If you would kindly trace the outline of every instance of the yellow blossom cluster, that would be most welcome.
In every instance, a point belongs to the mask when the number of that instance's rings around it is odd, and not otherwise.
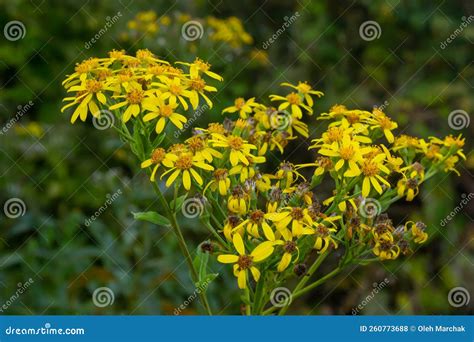
[[[352,264],[365,264],[375,260],[394,259],[413,250],[414,245],[424,243],[428,238],[427,228],[420,222],[394,223],[385,212],[392,202],[402,198],[411,201],[418,194],[420,185],[437,173],[453,171],[463,153],[464,138],[451,136],[441,139],[432,137],[427,140],[405,135],[396,136],[397,124],[378,108],[368,111],[338,105],[314,118],[315,100],[324,95],[306,82],[281,84],[288,90],[286,95],[272,94],[266,104],[254,98],[239,98],[222,112],[228,117],[221,123],[212,123],[204,128],[195,128],[192,136],[183,141],[171,142],[165,140],[165,126],[170,122],[179,129],[187,120],[189,111],[198,107],[201,102],[212,108],[212,102],[207,93],[218,90],[206,83],[209,78],[220,82],[221,77],[210,70],[210,65],[198,58],[192,63],[178,62],[175,66],[159,59],[147,50],[139,50],[135,56],[126,55],[123,51],[112,51],[107,58],[92,58],[77,65],[74,73],[64,81],[64,86],[73,96],[64,99],[69,102],[62,108],[75,107],[70,121],[86,120],[88,113],[98,117],[105,108],[121,120],[118,130],[141,160],[141,167],[148,170],[152,182],[162,181],[167,188],[175,188],[171,208],[178,209],[190,192],[195,192],[203,210],[202,223],[215,237],[213,252],[220,263],[231,264],[240,289],[254,289],[255,283],[271,281],[279,285],[291,276],[304,274],[305,264],[314,255],[324,256],[343,246],[340,268]],[[291,140],[309,137],[308,118],[327,122],[327,129],[308,147],[308,155],[313,154],[313,162],[298,164],[280,159]],[[332,186],[333,193],[326,193],[318,187],[322,183]],[[277,159],[280,165],[272,172],[269,164]]]

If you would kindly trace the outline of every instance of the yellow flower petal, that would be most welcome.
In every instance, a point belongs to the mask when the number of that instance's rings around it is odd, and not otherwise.
[[[244,245],[243,240],[240,234],[236,233],[233,237],[233,243],[236,250],[240,255],[245,255],[245,249]]]
[[[260,243],[251,253],[252,258],[253,256],[253,261],[258,262],[263,260],[270,256],[273,253],[274,249],[274,243],[270,241],[265,241],[267,242]]]
[[[229,263],[235,263],[238,261],[239,257],[236,255],[227,254],[223,254],[218,256],[217,259],[219,262],[228,264]]]

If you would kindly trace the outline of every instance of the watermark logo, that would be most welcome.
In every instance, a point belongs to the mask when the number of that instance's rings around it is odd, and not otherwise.
[[[474,20],[474,16],[472,14],[468,17],[463,16],[461,19],[462,21],[459,27],[451,33],[449,37],[444,41],[440,43],[440,48],[443,50],[461,34],[467,26],[471,24]]]
[[[180,315],[182,311],[186,309],[198,296],[200,293],[204,292],[212,281],[213,280],[207,280],[203,282],[202,282],[200,286],[196,287],[196,288],[190,296],[180,305],[174,309],[173,314],[176,315]]]
[[[19,121],[21,117],[23,117],[34,105],[34,101],[30,101],[24,105],[18,105],[17,107],[17,111],[13,117],[9,120],[5,124],[0,131],[0,135],[6,134],[8,130]]]
[[[273,33],[273,35],[262,44],[262,49],[267,50],[284,32],[299,18],[300,14],[297,10],[294,14],[289,17],[287,16],[283,17],[284,21],[280,28],[278,28],[278,30]]]
[[[88,41],[84,44],[85,49],[89,49],[118,21],[122,16],[122,14],[119,10],[113,17],[107,16],[106,18],[106,22],[102,28]]]
[[[386,278],[381,282],[380,283],[374,282],[372,285],[373,288],[370,294],[365,297],[356,307],[352,309],[352,315],[357,315],[375,296],[377,294],[385,287],[389,284],[389,280],[390,279]]]
[[[111,127],[115,124],[115,117],[112,112],[106,109],[102,109],[104,110],[101,110],[93,116],[92,122],[94,127],[99,130],[105,130]]]
[[[470,301],[470,294],[468,290],[466,288],[462,287],[454,287],[449,291],[448,296],[448,301],[450,305],[456,308],[457,308],[468,305]]]
[[[194,41],[203,37],[204,30],[202,25],[199,21],[193,20],[189,21],[188,21],[182,26],[181,33],[182,37],[187,41]]]
[[[465,128],[469,126],[470,122],[470,118],[468,113],[467,112],[463,110],[458,109],[453,111],[448,115],[448,124],[450,128],[456,130],[460,130]]]
[[[174,137],[177,139],[187,130],[192,126],[195,122],[205,111],[209,109],[209,105],[205,104],[196,109],[197,110],[193,113],[192,117],[188,118],[187,122],[183,124],[183,128],[179,129],[174,132]]]
[[[24,201],[22,199],[18,198],[9,198],[4,204],[4,214],[9,218],[10,218],[14,219],[24,215],[26,212],[26,205]]]
[[[455,217],[458,213],[462,211],[462,210],[474,197],[474,193],[470,193],[468,194],[462,194],[461,196],[462,200],[459,203],[445,218],[440,221],[440,225],[443,227]]]
[[[3,303],[0,307],[0,313],[2,313],[8,309],[22,294],[26,292],[26,291],[34,282],[33,278],[29,278],[25,283],[18,283],[17,285],[17,289],[14,294]]]
[[[282,131],[287,129],[291,125],[292,121],[292,117],[290,113],[286,111],[273,111],[270,115],[270,124],[273,129]]]
[[[26,28],[24,24],[20,21],[16,20],[15,20],[8,22],[4,27],[4,35],[7,40],[12,41],[16,41],[24,38],[26,34]]]
[[[115,297],[114,293],[110,288],[106,287],[98,287],[93,293],[92,300],[95,306],[102,308],[108,306],[112,305],[114,303]]]
[[[371,198],[365,198],[361,203],[359,210],[360,215],[365,218],[369,218],[371,219],[375,217],[381,213],[382,208],[380,202],[375,199]]]
[[[362,39],[366,41],[372,41],[376,39],[380,38],[382,31],[380,25],[375,21],[366,21],[360,25],[359,30],[359,34]]]
[[[183,202],[183,204],[181,210],[183,214],[186,218],[195,218],[201,216],[204,210],[204,205],[203,201],[195,197],[187,199]]]
[[[109,206],[118,198],[122,195],[122,190],[118,189],[116,192],[111,195],[109,194],[106,195],[107,198],[104,204],[92,215],[87,219],[85,221],[85,227],[89,227],[91,223],[95,221],[102,213],[106,211]]]
[[[274,289],[273,289],[270,295],[270,301],[273,306],[281,308],[282,307],[286,307],[290,305],[292,301],[292,294],[290,290],[288,288],[284,287],[278,287]]]

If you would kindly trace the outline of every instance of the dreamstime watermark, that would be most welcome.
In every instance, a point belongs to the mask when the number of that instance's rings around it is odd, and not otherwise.
[[[181,210],[183,215],[187,218],[195,218],[201,216],[204,211],[204,203],[205,199],[197,198],[198,197],[193,197],[185,200],[182,205]]]
[[[366,41],[372,41],[376,39],[380,38],[382,31],[380,25],[375,21],[370,20],[362,23],[359,28],[359,34],[362,39]]]
[[[300,14],[297,10],[294,14],[289,17],[287,16],[284,17],[284,22],[278,30],[274,32],[272,36],[264,42],[263,41],[262,47],[265,51],[266,50],[285,32],[300,16]]]
[[[465,128],[469,126],[470,122],[470,118],[468,113],[466,111],[459,109],[452,111],[448,116],[448,124],[450,128],[456,130],[460,130]]]
[[[292,302],[292,295],[291,290],[285,287],[278,287],[274,289],[273,289],[270,295],[270,301],[273,306],[276,307],[280,308],[289,306]]]
[[[373,286],[371,293],[364,298],[361,303],[359,303],[356,307],[352,309],[352,315],[357,315],[364,307],[370,303],[375,296],[377,294],[384,288],[389,284],[389,279],[385,278],[382,282],[378,283],[375,282],[372,284]]]
[[[194,41],[202,38],[204,33],[204,29],[202,25],[199,21],[195,20],[190,20],[183,24],[183,25],[181,29],[181,34],[183,38],[187,41]]]
[[[43,327],[37,328],[19,328],[10,326],[5,329],[5,334],[8,335],[85,335],[85,329],[81,328],[53,328],[50,323],[45,323]]]
[[[94,127],[99,130],[105,130],[111,127],[115,124],[115,117],[112,112],[106,109],[102,109],[104,110],[101,110],[93,116],[92,122]]]
[[[470,301],[470,295],[469,291],[465,288],[463,287],[454,287],[449,291],[448,296],[448,301],[450,305],[457,308],[468,305]]]
[[[88,41],[84,44],[85,49],[90,49],[107,31],[116,23],[117,23],[122,16],[122,14],[119,10],[113,17],[107,16],[106,18],[106,22],[102,28]]]
[[[185,132],[190,128],[191,128],[193,124],[205,111],[209,109],[209,105],[205,104],[196,109],[192,116],[188,119],[186,123],[184,123],[183,128],[178,130],[174,132],[174,137],[177,139]]]
[[[102,308],[108,306],[112,305],[114,303],[115,297],[114,293],[110,288],[106,287],[100,287],[93,291],[93,293],[92,300],[95,306]]]
[[[270,118],[270,124],[273,129],[283,131],[287,130],[290,125],[291,127],[292,121],[292,116],[289,112],[285,111],[273,111],[270,115],[269,120]]]
[[[386,99],[381,105],[378,105],[374,106],[374,108],[379,110],[383,112],[389,105],[389,103]]]
[[[443,227],[455,217],[458,213],[462,211],[462,210],[474,197],[474,193],[470,192],[472,193],[466,194],[462,194],[461,197],[462,199],[456,207],[444,218],[440,221],[440,225]]]
[[[121,195],[122,195],[122,190],[119,188],[116,192],[111,195],[109,194],[106,195],[107,198],[103,205],[89,218],[85,220],[85,227],[89,227],[91,223],[97,219],[102,213],[106,211],[109,206]]]
[[[0,135],[7,133],[7,131],[17,123],[23,115],[25,115],[34,105],[34,101],[30,101],[24,105],[18,105],[17,107],[17,111],[13,117],[9,120],[5,124],[0,131]]]
[[[8,22],[4,27],[4,35],[7,40],[12,41],[16,41],[24,38],[26,34],[26,28],[24,24],[20,21],[16,20],[15,20]]]
[[[440,43],[440,48],[444,50],[447,46],[457,38],[464,30],[464,29],[474,21],[474,16],[470,14],[470,16],[466,18],[465,16],[461,17],[462,21],[459,27],[451,33],[449,37],[444,41]]]
[[[188,296],[188,297],[184,302],[174,309],[173,314],[176,315],[180,315],[182,311],[186,309],[199,295],[201,293],[205,291],[211,282],[213,280],[207,280],[203,282],[200,286],[196,287],[192,294]]]
[[[362,217],[371,219],[375,217],[381,213],[382,209],[380,202],[378,200],[371,198],[365,198],[361,203],[359,208],[359,212]]]
[[[3,208],[5,216],[9,218],[14,219],[25,215],[26,211],[26,205],[25,203],[22,199],[14,197],[16,198],[11,198],[6,201]]]
[[[33,278],[29,278],[25,283],[18,283],[17,285],[17,289],[14,294],[3,303],[0,307],[0,313],[2,313],[8,309],[22,294],[26,292],[26,291],[34,282]]]

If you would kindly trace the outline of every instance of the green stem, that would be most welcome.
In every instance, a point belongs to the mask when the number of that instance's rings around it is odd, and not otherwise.
[[[294,293],[293,295],[293,299],[295,299],[306,293],[311,290],[324,283],[324,282],[338,274],[343,269],[339,267],[338,267],[323,277],[319,279],[315,282]]]
[[[247,288],[244,289],[244,295],[245,297],[247,302],[245,307],[245,311],[246,315],[251,315],[250,295],[250,291],[247,286]]]
[[[154,189],[157,194],[162,206],[165,210],[167,218],[170,220],[171,226],[178,240],[179,246],[184,256],[190,270],[192,280],[194,284],[197,284],[199,280],[198,274],[194,266],[193,262],[192,257],[187,247],[185,240],[175,216],[171,211],[165,198],[163,194],[157,184],[154,181],[153,184]],[[212,313],[205,291],[200,291],[199,294],[200,299],[208,315],[212,315]]]

